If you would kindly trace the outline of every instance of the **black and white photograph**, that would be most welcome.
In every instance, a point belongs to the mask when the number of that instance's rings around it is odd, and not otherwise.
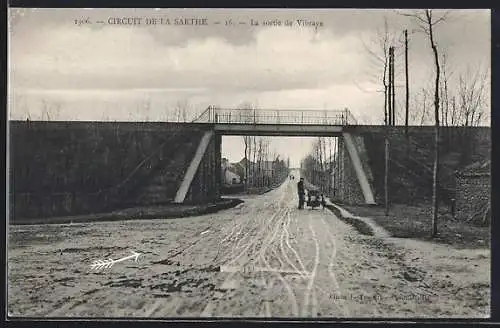
[[[104,8],[8,8],[7,237],[7,311],[9,318],[157,319],[276,318],[301,319],[399,319],[490,318],[491,278],[491,10],[480,9],[226,9]]]

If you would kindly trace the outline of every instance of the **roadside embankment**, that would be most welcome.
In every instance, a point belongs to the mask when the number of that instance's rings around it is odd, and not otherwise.
[[[77,216],[49,217],[18,219],[14,222],[9,223],[13,225],[56,224],[80,223],[84,222],[107,221],[135,220],[154,219],[160,219],[179,218],[214,213],[218,211],[231,208],[244,202],[239,199],[234,199],[223,199],[217,202],[209,204],[195,204],[191,205],[183,204],[172,204],[163,206],[149,207],[141,207],[115,211],[108,213],[90,214]]]

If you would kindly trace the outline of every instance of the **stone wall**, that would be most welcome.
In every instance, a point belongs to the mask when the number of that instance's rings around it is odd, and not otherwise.
[[[461,219],[466,220],[470,219],[478,215],[482,215],[485,209],[491,201],[491,178],[490,174],[484,174],[457,175],[456,209],[456,216]]]

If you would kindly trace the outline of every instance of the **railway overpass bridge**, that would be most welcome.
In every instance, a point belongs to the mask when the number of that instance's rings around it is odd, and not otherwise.
[[[347,127],[358,124],[348,109],[340,110],[277,110],[255,109],[232,109],[209,107],[192,123],[205,125],[207,129],[200,142],[175,196],[175,202],[180,204],[184,202],[197,172],[209,148],[211,141],[215,140],[215,152],[220,155],[221,135],[285,136],[303,136],[312,137],[317,136],[341,138],[353,167],[366,204],[375,204],[374,192],[367,172],[368,166],[363,164],[363,159],[350,131]]]
[[[384,173],[386,165],[384,158],[385,136],[389,135],[391,142],[390,174],[388,182],[394,202],[425,201],[432,184],[432,147],[435,135],[433,126],[409,126],[407,135],[404,126],[359,125],[348,110],[297,110],[225,109],[209,107],[193,122],[107,122],[9,121],[12,144],[10,154],[16,182],[12,191],[12,205],[17,217],[72,215],[90,212],[101,212],[137,206],[153,206],[171,203],[205,203],[219,200],[221,188],[221,144],[223,135],[306,136],[338,137],[338,158],[334,178],[335,199],[346,203],[359,204],[372,204],[385,201]],[[442,172],[459,169],[473,163],[483,162],[491,156],[491,127],[442,127]],[[60,163],[72,163],[71,172],[52,168]],[[442,188],[454,188],[452,180],[444,180]],[[40,181],[34,187],[32,181]]]

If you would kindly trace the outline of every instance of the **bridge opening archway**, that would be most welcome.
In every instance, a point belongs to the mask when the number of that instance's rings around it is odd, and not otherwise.
[[[214,163],[216,176],[214,180],[215,188],[220,191],[222,179],[221,174],[222,163],[221,150],[223,136],[297,137],[326,137],[340,140],[339,144],[343,151],[339,152],[338,170],[342,170],[346,167],[341,164],[346,158],[350,160],[366,204],[375,204],[374,195],[364,169],[355,143],[349,132],[345,131],[346,127],[356,123],[353,117],[347,109],[334,111],[320,110],[289,110],[225,109],[210,107],[195,121],[206,126],[207,130],[193,159],[176,196],[175,202],[183,202],[190,188],[191,184],[211,142],[215,142],[212,151],[215,155]],[[343,180],[338,178],[336,183]]]

